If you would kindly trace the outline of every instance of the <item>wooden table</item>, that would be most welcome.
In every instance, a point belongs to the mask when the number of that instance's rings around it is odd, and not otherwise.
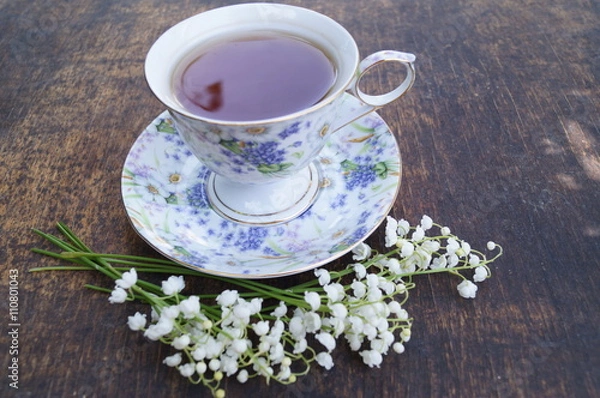
[[[335,18],[353,34],[363,55],[382,49],[399,49],[416,53],[418,79],[409,95],[379,112],[397,135],[403,158],[403,186],[391,214],[416,222],[426,213],[481,249],[489,239],[503,244],[506,254],[493,265],[493,277],[480,286],[476,300],[462,300],[456,293],[456,279],[443,275],[419,278],[406,307],[414,317],[413,336],[402,355],[387,355],[380,369],[370,369],[345,348],[336,349],[334,369],[316,369],[290,387],[253,380],[242,386],[232,379],[224,383],[229,396],[344,397],[591,397],[600,395],[600,125],[600,7],[592,0],[520,1],[291,0],[282,2],[311,8]],[[147,88],[143,73],[144,58],[151,44],[166,28],[191,15],[236,1],[1,0],[0,5],[0,253],[2,305],[2,379],[0,395],[20,397],[138,397],[208,396],[208,390],[188,383],[161,360],[172,351],[127,329],[126,318],[142,306],[109,304],[105,295],[84,289],[84,283],[112,286],[102,275],[90,273],[28,273],[32,267],[56,265],[57,261],[29,252],[30,248],[44,244],[30,229],[54,230],[55,221],[64,221],[97,251],[149,255],[155,254],[131,228],[120,199],[120,176],[124,160],[137,135],[164,109]],[[18,270],[18,391],[9,386],[10,330],[9,270]],[[372,89],[392,83],[383,74],[369,83]],[[375,246],[383,241],[382,229],[368,240]],[[348,255],[329,266],[338,269],[352,260]]]

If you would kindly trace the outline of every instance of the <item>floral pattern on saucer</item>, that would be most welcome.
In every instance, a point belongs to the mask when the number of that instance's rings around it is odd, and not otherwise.
[[[205,191],[205,184],[210,173],[190,152],[178,134],[168,113],[164,112],[145,129],[133,145],[124,165],[121,184],[123,201],[130,221],[141,237],[163,255],[181,264],[207,273],[230,277],[253,278],[278,277],[302,272],[325,264],[345,254],[374,231],[388,213],[400,187],[401,167],[400,154],[395,138],[383,120],[375,112],[366,116],[333,134],[315,161],[320,173],[320,190],[314,204],[299,217],[284,224],[265,227],[238,224],[224,219],[211,209]]]

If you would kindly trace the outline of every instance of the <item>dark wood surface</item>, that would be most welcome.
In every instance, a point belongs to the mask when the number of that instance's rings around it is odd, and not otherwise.
[[[296,0],[283,3],[305,6],[334,17],[354,35],[363,55],[382,49],[400,49],[417,54],[417,83],[406,97],[379,112],[397,135],[403,158],[403,182],[393,215],[417,222],[424,213],[449,226],[461,237],[481,249],[490,238],[504,245],[505,255],[493,265],[493,277],[481,285],[476,300],[462,300],[456,293],[456,280],[444,275],[420,278],[406,307],[415,318],[413,337],[403,355],[387,355],[380,369],[370,369],[346,349],[335,350],[335,367],[329,371],[314,368],[310,375],[287,387],[254,380],[242,386],[232,379],[224,384],[229,396],[346,397],[595,397],[600,395],[600,29],[600,4],[597,0],[493,1]],[[138,397],[208,396],[208,390],[192,385],[160,362],[171,351],[129,330],[124,322],[139,306],[111,306],[104,295],[86,290],[83,283],[113,285],[101,276],[89,273],[28,273],[29,268],[57,263],[28,251],[41,243],[30,228],[53,231],[55,221],[64,221],[97,251],[155,255],[130,227],[120,199],[120,172],[129,148],[146,125],[164,109],[147,88],[143,74],[144,57],[152,42],[169,26],[196,13],[236,1],[132,0],[0,0],[0,247],[2,327],[0,396],[30,397]],[[9,270],[19,270],[19,390],[8,386]],[[383,73],[369,83],[373,89],[391,84]],[[374,245],[382,243],[381,230],[368,240]],[[329,266],[342,267],[350,258],[346,257]],[[206,282],[197,280],[193,285],[203,289]]]

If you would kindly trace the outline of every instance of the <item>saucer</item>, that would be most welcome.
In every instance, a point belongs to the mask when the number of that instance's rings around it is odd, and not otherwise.
[[[213,275],[242,278],[265,278],[287,276],[319,267],[340,257],[369,236],[381,223],[389,212],[399,191],[401,176],[401,159],[396,139],[382,118],[374,112],[352,123],[333,134],[313,163],[320,175],[318,192],[311,206],[302,214],[288,222],[271,226],[252,226],[229,221],[213,210],[209,204],[206,187],[212,174],[186,147],[175,128],[169,114],[166,110],[144,130],[133,145],[124,164],[121,183],[123,201],[132,226],[145,241],[164,256],[187,267]]]

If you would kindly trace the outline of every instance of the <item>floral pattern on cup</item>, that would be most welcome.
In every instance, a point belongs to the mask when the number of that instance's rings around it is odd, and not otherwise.
[[[272,181],[273,177],[284,178],[306,167],[322,149],[326,141],[328,127],[335,112],[335,107],[340,105],[340,100],[308,115],[265,125],[258,125],[241,129],[237,126],[224,124],[217,128],[214,124],[181,116],[174,111],[170,112],[174,124],[182,134],[182,138],[206,167],[233,181],[248,183],[258,183]]]
[[[147,127],[134,144],[125,163],[122,176],[122,194],[127,213],[136,231],[152,246],[162,254],[185,265],[214,274],[237,277],[256,278],[288,275],[317,267],[343,255],[364,239],[384,220],[392,205],[399,189],[401,168],[399,151],[394,137],[385,123],[377,114],[373,113],[342,129],[330,137],[315,160],[321,175],[320,188],[317,200],[304,214],[284,224],[266,227],[242,225],[223,219],[212,210],[206,195],[205,184],[211,172],[191,152],[180,136],[169,113],[165,111]],[[296,130],[288,130],[286,134],[293,138]]]

